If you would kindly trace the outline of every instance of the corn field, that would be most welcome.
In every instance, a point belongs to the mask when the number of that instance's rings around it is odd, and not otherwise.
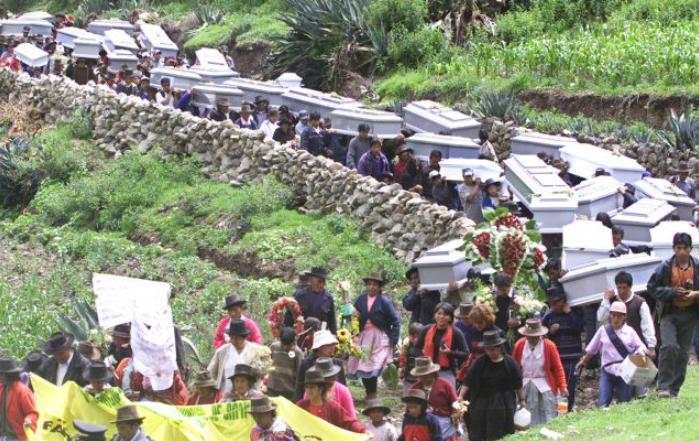
[[[627,21],[595,26],[574,34],[557,36],[553,38],[534,39],[511,46],[500,44],[483,44],[475,46],[458,59],[451,62],[455,65],[451,70],[471,71],[480,76],[511,76],[521,72],[527,72],[544,77],[558,79],[563,84],[572,86],[599,85],[608,88],[655,84],[669,86],[678,86],[694,84],[699,80],[699,22],[694,21],[669,23],[639,22]],[[433,66],[437,70],[444,70],[444,66]]]

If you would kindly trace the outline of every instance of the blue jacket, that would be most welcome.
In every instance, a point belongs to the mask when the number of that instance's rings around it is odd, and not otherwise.
[[[413,287],[403,299],[402,302],[404,309],[411,312],[410,323],[418,322],[425,326],[426,326],[434,322],[434,309],[440,301],[441,297],[439,291],[430,291],[422,298],[417,294],[418,290]]]
[[[367,310],[368,302],[368,295],[364,292],[355,300],[354,305],[355,309],[359,312],[359,323],[360,331],[363,330],[367,320],[371,320],[374,326],[380,329],[387,334],[392,345],[397,345],[400,338],[400,319],[391,301],[381,294],[377,296],[370,311]]]
[[[300,145],[300,149],[306,150],[314,156],[318,156],[324,153],[322,142],[323,137],[324,133],[321,131],[320,133],[316,131],[313,127],[309,126],[303,132],[301,135]]]
[[[327,329],[333,334],[337,334],[337,325],[334,301],[333,297],[327,290],[323,289],[323,296],[318,307],[313,311],[310,298],[311,292],[311,288],[305,288],[296,292],[292,295],[297,301],[302,311],[304,318],[314,317],[321,321],[327,323]],[[289,313],[285,314],[285,322],[286,326],[293,326],[293,319]]]

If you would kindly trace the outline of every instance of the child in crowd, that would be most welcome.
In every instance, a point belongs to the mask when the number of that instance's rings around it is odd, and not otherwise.
[[[395,427],[390,423],[385,420],[385,416],[390,413],[390,407],[383,405],[383,404],[381,399],[374,399],[367,401],[366,408],[361,412],[370,418],[371,422],[366,427],[367,431],[373,434],[373,438],[372,441],[397,441],[398,435]]]
[[[279,341],[274,342],[271,347],[272,358],[274,369],[269,372],[267,385],[268,389],[268,395],[273,397],[282,396],[292,401],[295,392],[297,373],[301,362],[303,358],[303,353],[299,347],[295,343],[296,336],[293,328],[285,327],[280,334]]]
[[[459,321],[455,323],[455,327],[459,329],[463,334],[470,352],[472,351],[471,334],[472,326],[472,322],[469,315],[474,306],[474,305],[471,301],[467,301],[461,303],[456,311],[455,316]]]
[[[416,367],[412,370],[411,374],[419,379],[412,387],[412,389],[424,390],[426,393],[431,414],[435,416],[439,424],[441,433],[441,437],[443,441],[459,441],[462,433],[462,429],[460,425],[454,423],[451,416],[456,412],[452,405],[457,401],[457,395],[453,383],[437,375],[440,370],[440,366],[436,364],[428,357],[420,357],[416,359]]]
[[[428,403],[425,391],[417,389],[412,389],[403,394],[402,401],[406,403],[406,412],[403,419],[402,431],[397,441],[442,441],[440,426],[436,416],[427,412]]]
[[[217,390],[216,383],[213,378],[211,372],[207,370],[202,370],[197,373],[191,387],[195,388],[195,392],[190,395],[187,402],[187,406],[215,404],[219,402],[221,398],[221,393]]]
[[[415,367],[415,360],[419,355],[415,345],[417,340],[424,330],[424,326],[418,322],[410,323],[409,330],[409,336],[404,339],[398,361],[400,370],[399,374],[403,381],[403,393],[410,389],[417,379],[410,374],[410,371]]]

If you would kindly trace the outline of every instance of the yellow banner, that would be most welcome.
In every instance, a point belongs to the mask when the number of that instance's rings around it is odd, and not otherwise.
[[[135,403],[141,416],[145,418],[142,429],[155,441],[247,441],[254,422],[247,412],[250,405],[249,401],[200,406],[175,407],[157,403]],[[96,398],[86,393],[76,384],[71,382],[59,388],[35,376],[31,376],[36,403],[40,416],[36,433],[28,433],[28,441],[64,441],[75,432],[71,421],[77,419],[107,426],[107,440],[116,434],[116,425],[108,423],[116,418],[116,409],[122,405],[130,403],[118,389],[107,390]],[[318,441],[369,441],[369,436],[343,430],[306,412],[284,398],[271,398],[277,406],[277,413],[297,434],[301,440]]]

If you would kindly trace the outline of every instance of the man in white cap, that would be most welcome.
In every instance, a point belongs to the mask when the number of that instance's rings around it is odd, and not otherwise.
[[[473,220],[475,224],[483,223],[482,204],[482,197],[481,182],[480,178],[474,178],[474,172],[472,168],[464,168],[462,171],[463,183],[456,187],[464,212],[469,219]]]

